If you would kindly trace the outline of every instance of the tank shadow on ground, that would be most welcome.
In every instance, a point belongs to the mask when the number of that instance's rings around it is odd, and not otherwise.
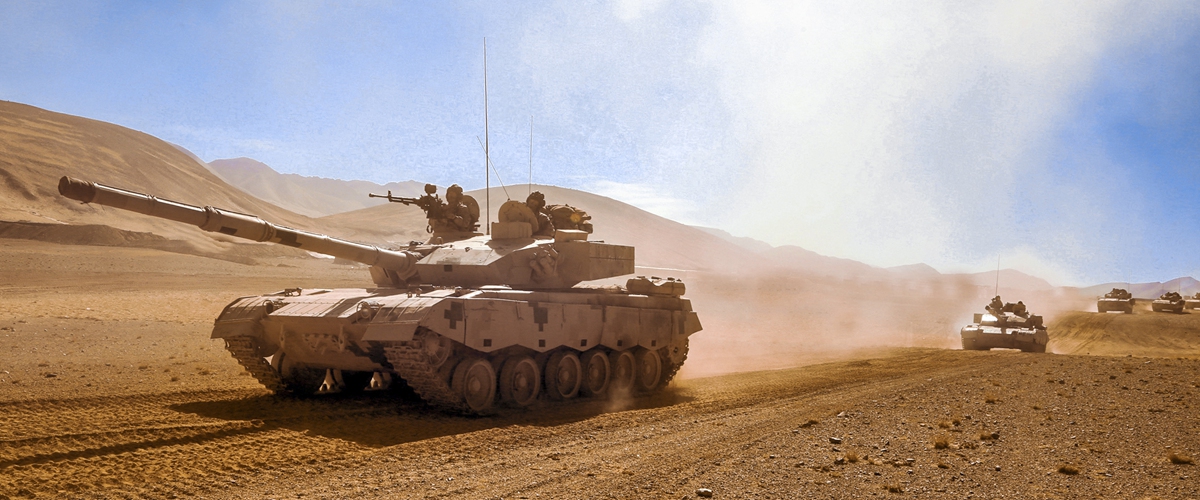
[[[431,408],[413,398],[398,393],[370,393],[359,395],[329,395],[306,398],[266,395],[241,399],[192,402],[168,406],[172,410],[220,420],[261,422],[264,429],[280,428],[347,441],[370,447],[383,447],[513,425],[556,426],[585,420],[602,414],[622,411],[669,407],[694,401],[694,397],[677,388],[668,388],[657,394],[623,398],[555,402],[541,401],[528,408],[502,408],[487,416],[456,415]]]

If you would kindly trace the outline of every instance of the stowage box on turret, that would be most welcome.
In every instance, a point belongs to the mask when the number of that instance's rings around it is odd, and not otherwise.
[[[304,395],[328,391],[359,391],[403,381],[429,404],[456,411],[487,414],[497,403],[523,408],[544,397],[552,400],[659,391],[671,380],[687,357],[689,336],[702,328],[680,281],[639,277],[628,280],[626,287],[590,288],[575,286],[582,282],[634,273],[634,248],[587,240],[591,227],[585,212],[570,214],[560,207],[551,215],[516,201],[506,202],[489,237],[476,232],[479,209],[474,200],[452,185],[444,201],[430,189],[421,199],[386,198],[423,207],[430,219],[431,241],[396,249],[387,249],[279,226],[253,216],[210,207],[197,207],[63,176],[58,189],[66,197],[191,224],[207,230],[261,242],[272,242],[367,264],[376,287],[359,289],[292,289],[234,300],[216,319],[211,338],[222,339],[234,358],[263,385],[274,392]],[[578,228],[553,231],[550,220],[565,218]]]
[[[962,328],[960,332],[963,350],[989,350],[993,348],[1002,348],[1019,349],[1026,352],[1045,353],[1049,338],[1042,316],[1029,314],[1023,303],[1003,303],[997,295],[986,308],[986,313],[975,313],[973,323]]]

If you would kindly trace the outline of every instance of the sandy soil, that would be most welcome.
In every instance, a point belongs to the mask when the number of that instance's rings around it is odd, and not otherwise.
[[[1183,463],[1200,452],[1200,419],[1195,418],[1200,372],[1196,316],[1061,314],[1051,347],[1093,356],[986,352],[901,346],[946,342],[967,306],[951,300],[956,291],[916,297],[913,290],[861,292],[872,287],[800,280],[787,287],[769,281],[709,280],[694,292],[707,329],[696,337],[684,376],[662,395],[625,401],[573,403],[472,419],[430,411],[400,392],[304,400],[269,396],[208,335],[212,319],[231,298],[290,287],[366,286],[366,271],[309,259],[280,259],[270,265],[252,266],[150,250],[57,245],[19,240],[0,241],[0,498],[426,498],[695,498],[699,488],[711,488],[715,498],[874,497],[967,498],[1193,498],[1200,496],[1195,465]],[[839,302],[882,312],[879,318],[854,318]],[[829,325],[841,325],[846,343],[817,341],[830,336]],[[729,351],[764,352],[762,364]],[[925,314],[902,316],[923,305]]]

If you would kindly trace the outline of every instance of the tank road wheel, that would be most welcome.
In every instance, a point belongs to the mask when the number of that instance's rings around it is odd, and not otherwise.
[[[581,362],[584,371],[581,383],[580,391],[584,396],[589,397],[600,395],[606,391],[610,382],[610,363],[607,355],[602,350],[595,349],[587,351],[582,357]]]
[[[632,391],[635,381],[637,370],[635,357],[629,350],[624,351],[614,352],[609,355],[610,367],[612,371],[610,386],[610,395],[628,394]]]
[[[582,365],[578,355],[572,352],[558,351],[551,355],[546,363],[544,381],[547,394],[551,399],[557,400],[570,399],[577,396],[581,387],[582,379]]]
[[[1034,342],[1030,345],[1028,349],[1021,349],[1026,352],[1037,353],[1045,353],[1047,345]]]
[[[639,391],[648,392],[652,392],[658,388],[662,380],[663,366],[661,358],[655,350],[639,349],[635,357],[637,370],[636,381],[636,386]]]
[[[454,392],[462,397],[465,407],[473,413],[483,413],[493,408],[496,392],[496,374],[493,367],[487,360],[474,357],[468,357],[458,364],[452,376],[451,387]]]
[[[285,352],[281,351],[272,356],[271,366],[278,372],[287,391],[296,396],[310,396],[315,394],[319,391],[325,380],[326,370],[298,366],[290,361]]]
[[[525,407],[531,405],[536,401],[540,388],[540,370],[537,364],[529,355],[516,355],[508,358],[504,363],[500,373],[499,388],[501,400],[510,406]]]

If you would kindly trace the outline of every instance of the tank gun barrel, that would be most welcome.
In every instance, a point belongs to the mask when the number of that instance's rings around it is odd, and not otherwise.
[[[390,250],[273,224],[253,215],[234,212],[209,206],[200,207],[64,176],[59,181],[59,192],[65,197],[86,203],[94,203],[193,225],[205,230],[260,242],[271,242],[387,269],[404,279],[416,274],[416,261],[423,257],[420,253]]]

